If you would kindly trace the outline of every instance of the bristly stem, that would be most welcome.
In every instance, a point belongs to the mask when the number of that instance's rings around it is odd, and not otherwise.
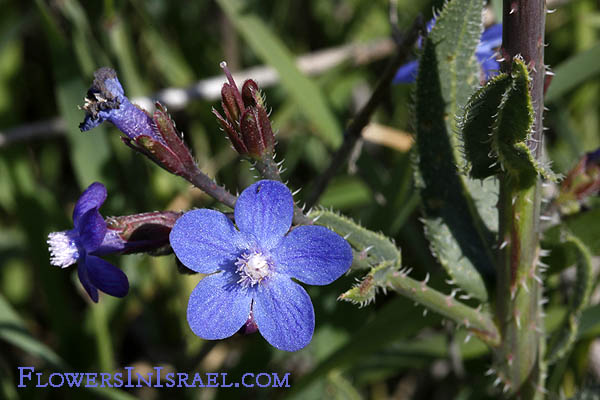
[[[342,164],[344,164],[359,138],[363,129],[368,123],[375,110],[384,97],[385,93],[389,90],[392,81],[399,67],[405,62],[412,51],[414,44],[418,37],[423,25],[421,16],[418,16],[415,20],[405,36],[398,44],[396,54],[389,62],[367,103],[363,107],[349,125],[344,134],[344,140],[342,144],[335,153],[327,169],[321,174],[318,177],[313,190],[306,200],[307,207],[310,208],[315,205],[330,181]]]
[[[198,169],[188,177],[186,177],[193,185],[202,190],[216,200],[232,208],[234,208],[237,198],[226,189],[223,187],[218,185],[214,180],[210,178]]]
[[[544,397],[543,385],[545,370],[543,361],[544,336],[540,302],[542,285],[537,266],[539,251],[539,227],[540,199],[539,180],[532,186],[524,188],[517,185],[514,180],[505,175],[500,178],[499,213],[500,217],[499,234],[500,259],[497,283],[497,303],[496,310],[502,341],[496,352],[496,364],[499,377],[509,398],[528,399],[540,399]],[[531,96],[534,109],[534,122],[532,136],[528,143],[539,161],[542,153],[542,131],[543,89],[545,69],[544,62],[544,42],[545,0],[503,0],[503,42],[501,52],[503,59],[502,69],[509,73],[513,56],[521,55],[529,68],[531,79]]]

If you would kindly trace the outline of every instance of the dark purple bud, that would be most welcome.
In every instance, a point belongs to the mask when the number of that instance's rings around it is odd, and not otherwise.
[[[242,140],[241,135],[230,123],[219,114],[217,110],[213,108],[212,110],[213,114],[217,117],[219,123],[228,136],[235,150],[240,154],[244,155],[248,153],[248,151],[245,145]]]
[[[222,88],[221,92],[222,102],[221,102],[224,112],[228,121],[239,121],[241,114],[242,110],[239,108],[235,93],[237,92],[237,88],[232,87],[229,83],[225,83]]]
[[[256,158],[260,158],[266,154],[271,153],[273,149],[274,139],[269,120],[263,108],[249,107],[242,116],[241,128],[242,136],[249,155]]]
[[[188,170],[182,161],[170,148],[148,136],[144,135],[136,138],[134,142],[136,143],[135,149],[143,153],[166,170],[178,176],[187,176]]]
[[[110,217],[106,219],[108,233],[124,243],[122,253],[127,254],[142,252],[159,253],[163,253],[170,250],[169,245],[169,234],[175,222],[183,213],[168,211],[152,212],[124,216]]]
[[[253,107],[258,105],[262,106],[262,99],[260,95],[260,91],[258,86],[255,81],[250,79],[245,81],[242,87],[242,97],[245,107]]]
[[[192,155],[189,149],[184,143],[182,138],[177,131],[175,124],[163,106],[158,102],[156,103],[157,109],[153,115],[153,120],[162,138],[163,138],[171,152],[175,154],[186,171],[195,171],[196,167],[196,164]]]

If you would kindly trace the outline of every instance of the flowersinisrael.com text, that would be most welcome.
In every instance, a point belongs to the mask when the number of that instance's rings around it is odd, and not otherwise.
[[[249,388],[256,387],[260,388],[275,387],[290,387],[289,378],[290,373],[285,373],[281,378],[279,373],[244,373],[239,380],[231,380],[227,373],[201,373],[167,372],[163,371],[164,367],[154,367],[151,372],[140,373],[134,371],[135,367],[124,367],[124,372],[59,372],[49,373],[35,372],[35,367],[18,367],[18,388],[31,387],[52,387],[56,388],[63,387],[113,387],[117,388],[152,387],[156,388],[207,387],[245,387]]]

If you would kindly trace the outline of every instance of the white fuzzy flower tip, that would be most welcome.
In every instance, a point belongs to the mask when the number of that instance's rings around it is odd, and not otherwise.
[[[75,239],[69,234],[69,231],[63,231],[61,232],[53,232],[49,234],[47,242],[49,246],[50,258],[50,263],[55,266],[64,268],[76,263],[79,257],[79,253]]]

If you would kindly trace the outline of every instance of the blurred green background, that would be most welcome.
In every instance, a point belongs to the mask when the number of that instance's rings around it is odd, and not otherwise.
[[[310,192],[314,177],[327,167],[332,152],[341,142],[343,129],[372,91],[391,51],[392,17],[403,31],[420,12],[427,21],[441,1],[367,0],[167,1],[163,0],[95,1],[59,0],[16,1],[0,0],[0,327],[0,398],[139,398],[226,399],[232,398],[447,399],[490,398],[490,379],[483,376],[492,356],[474,339],[464,344],[464,335],[401,298],[380,295],[377,303],[361,309],[335,299],[355,282],[355,275],[345,276],[330,286],[307,288],[315,306],[317,326],[312,344],[298,353],[284,353],[269,346],[259,334],[209,343],[193,335],[186,322],[187,299],[199,276],[178,274],[173,255],[155,258],[138,254],[110,259],[127,273],[132,288],[125,300],[104,296],[93,306],[78,283],[74,267],[63,270],[50,266],[46,238],[49,232],[70,229],[72,208],[82,190],[95,180],[105,184],[110,196],[101,211],[105,216],[169,209],[178,210],[215,205],[211,199],[181,179],[170,175],[123,145],[115,128],[107,125],[84,134],[77,129],[84,113],[78,110],[98,66],[114,66],[129,97],[150,96],[166,88],[184,88],[220,74],[219,62],[226,59],[233,72],[264,64],[275,68],[281,77],[265,91],[279,142],[277,160],[286,159],[284,178],[293,190],[300,188],[299,200]],[[434,287],[445,288],[445,276],[430,255],[419,220],[418,197],[413,191],[409,147],[411,86],[393,86],[374,117],[375,129],[387,139],[369,139],[353,153],[349,166],[341,169],[321,200],[321,205],[336,208],[362,222],[364,226],[391,236],[402,249],[404,262],[418,279],[431,272]],[[557,171],[565,173],[583,153],[599,147],[600,45],[600,13],[597,0],[547,1],[556,11],[547,18],[546,61],[557,72],[547,97],[547,146]],[[18,366],[32,366],[46,374],[57,371],[119,371],[126,366],[137,366],[142,373],[155,366],[179,372],[227,372],[233,381],[246,372],[290,372],[291,388],[219,389],[17,389]],[[254,178],[247,162],[239,162],[210,110],[221,105],[213,98],[190,97],[182,103],[169,104],[174,118],[203,169],[234,192],[243,190]],[[351,44],[364,44],[346,60],[308,77],[294,66],[293,57]],[[590,338],[582,340],[564,367],[568,375],[555,385],[566,391],[595,380],[589,369]],[[491,2],[491,14],[501,8],[500,2]],[[313,67],[323,64],[323,58],[311,61]],[[376,44],[384,50],[373,56]]]

